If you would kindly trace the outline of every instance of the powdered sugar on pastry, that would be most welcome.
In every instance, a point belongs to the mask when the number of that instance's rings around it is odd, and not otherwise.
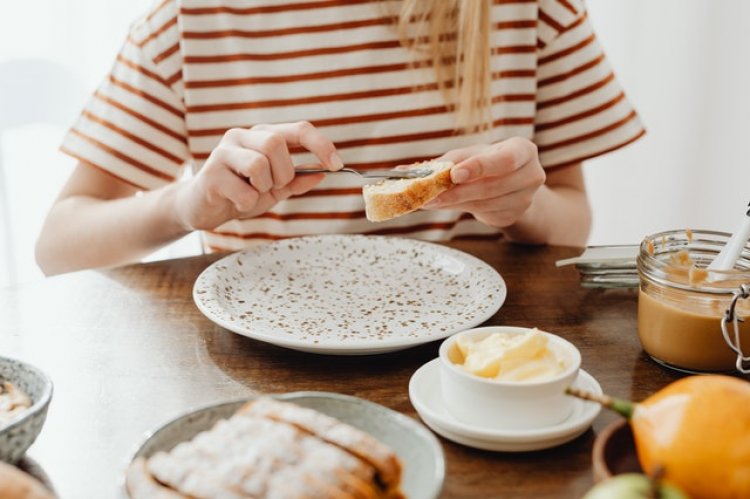
[[[290,424],[325,441],[345,450],[375,467],[381,481],[389,486],[398,487],[401,474],[401,463],[391,449],[368,434],[348,425],[342,423],[336,419],[311,409],[280,402],[269,398],[264,398],[247,404],[238,412],[259,417],[263,417]]]
[[[330,487],[327,483],[337,483],[336,475],[351,475],[370,482],[375,473],[372,467],[339,448],[307,434],[288,424],[242,414],[237,414],[228,420],[219,422],[214,428],[190,442],[182,443],[169,453],[158,453],[149,460],[148,469],[157,480],[191,497],[239,499],[250,497],[299,497],[314,490],[311,479],[317,478],[319,493]]]
[[[366,215],[369,220],[375,222],[388,220],[408,213],[418,209],[452,186],[450,172],[454,164],[446,161],[431,161],[412,165],[407,169],[427,169],[432,170],[431,174],[425,177],[413,179],[391,179],[363,186],[363,192]]]
[[[403,497],[400,491],[401,463],[389,448],[362,431],[316,411],[276,400],[262,398],[245,405],[228,419],[217,422],[212,428],[197,435],[190,441],[181,443],[168,452],[159,452],[148,458],[135,461],[128,470],[127,485],[131,498],[247,499],[346,498],[394,499]]]

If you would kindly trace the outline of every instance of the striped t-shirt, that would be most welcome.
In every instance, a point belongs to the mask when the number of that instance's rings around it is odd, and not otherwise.
[[[439,156],[452,149],[519,136],[536,142],[545,169],[560,168],[629,144],[645,132],[616,80],[591,27],[582,0],[491,0],[491,129],[479,134],[456,134],[455,119],[437,85],[433,69],[426,64],[415,64],[415,55],[400,44],[392,19],[378,0],[163,0],[133,26],[110,72],[64,140],[61,150],[140,189],[155,189],[180,178],[185,165],[198,170],[228,128],[309,120],[334,142],[346,166],[357,168],[384,168]],[[236,249],[261,242],[299,235],[329,233],[388,234],[434,240],[461,238],[500,238],[502,232],[475,221],[471,215],[447,210],[420,211],[379,224],[366,221],[360,180],[348,175],[330,175],[318,187],[304,195],[283,201],[258,218],[231,221],[203,235],[207,248]],[[294,164],[315,162],[310,153],[295,152]]]

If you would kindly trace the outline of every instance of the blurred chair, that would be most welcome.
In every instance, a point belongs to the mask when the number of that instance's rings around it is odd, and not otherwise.
[[[15,261],[12,222],[10,215],[8,188],[9,177],[3,161],[2,140],[4,132],[19,127],[34,124],[46,124],[66,127],[73,122],[85,101],[86,92],[83,84],[70,69],[64,66],[49,60],[37,59],[19,59],[0,62],[0,231],[5,259],[2,264],[7,271],[8,283],[16,283]],[[44,165],[39,165],[38,176],[40,182],[44,182]]]

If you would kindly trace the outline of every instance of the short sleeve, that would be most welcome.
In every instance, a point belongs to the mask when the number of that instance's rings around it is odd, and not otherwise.
[[[547,168],[569,165],[600,155],[632,143],[643,135],[645,131],[636,112],[618,82],[592,29],[582,0],[539,0],[537,93],[534,129],[534,141],[538,146],[541,162]]]
[[[93,166],[141,189],[154,189],[176,180],[189,157],[181,76],[182,62],[180,52],[177,7],[172,0],[165,0],[155,6],[150,12],[131,27],[129,35],[117,56],[111,71],[92,96],[76,122],[66,135],[60,149],[86,164]]]

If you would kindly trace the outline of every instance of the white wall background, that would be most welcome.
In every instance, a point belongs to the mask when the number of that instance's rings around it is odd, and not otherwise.
[[[626,1],[588,0],[591,19],[624,87],[641,114],[649,134],[629,148],[587,163],[586,174],[595,216],[590,244],[630,243],[640,241],[644,235],[662,230],[688,227],[732,231],[739,225],[750,197],[750,66],[746,52],[750,44],[750,2],[743,0],[630,0]]]
[[[620,80],[643,117],[650,134],[629,148],[589,162],[585,170],[595,216],[591,244],[637,243],[647,233],[682,227],[734,230],[750,197],[750,66],[747,62],[747,49],[750,45],[750,2],[746,0],[588,0],[590,16]],[[131,21],[149,5],[152,0],[38,0],[31,2],[0,0],[0,80],[11,75],[15,90],[0,92],[0,110],[9,101],[17,105],[30,97],[29,82],[1,70],[5,62],[20,59],[40,59],[57,63],[80,88],[59,101],[58,113],[68,109],[70,119],[46,125],[29,125],[0,130],[0,164],[4,165],[5,178],[0,178],[0,205],[9,207],[10,228],[0,222],[0,286],[42,277],[33,260],[33,244],[47,210],[74,164],[57,150],[60,138],[100,79],[105,75]],[[199,251],[195,240],[189,240],[157,256],[174,256]],[[9,269],[3,263],[10,252],[14,262]],[[40,82],[55,87],[57,81]],[[39,105],[33,98],[26,106]]]

